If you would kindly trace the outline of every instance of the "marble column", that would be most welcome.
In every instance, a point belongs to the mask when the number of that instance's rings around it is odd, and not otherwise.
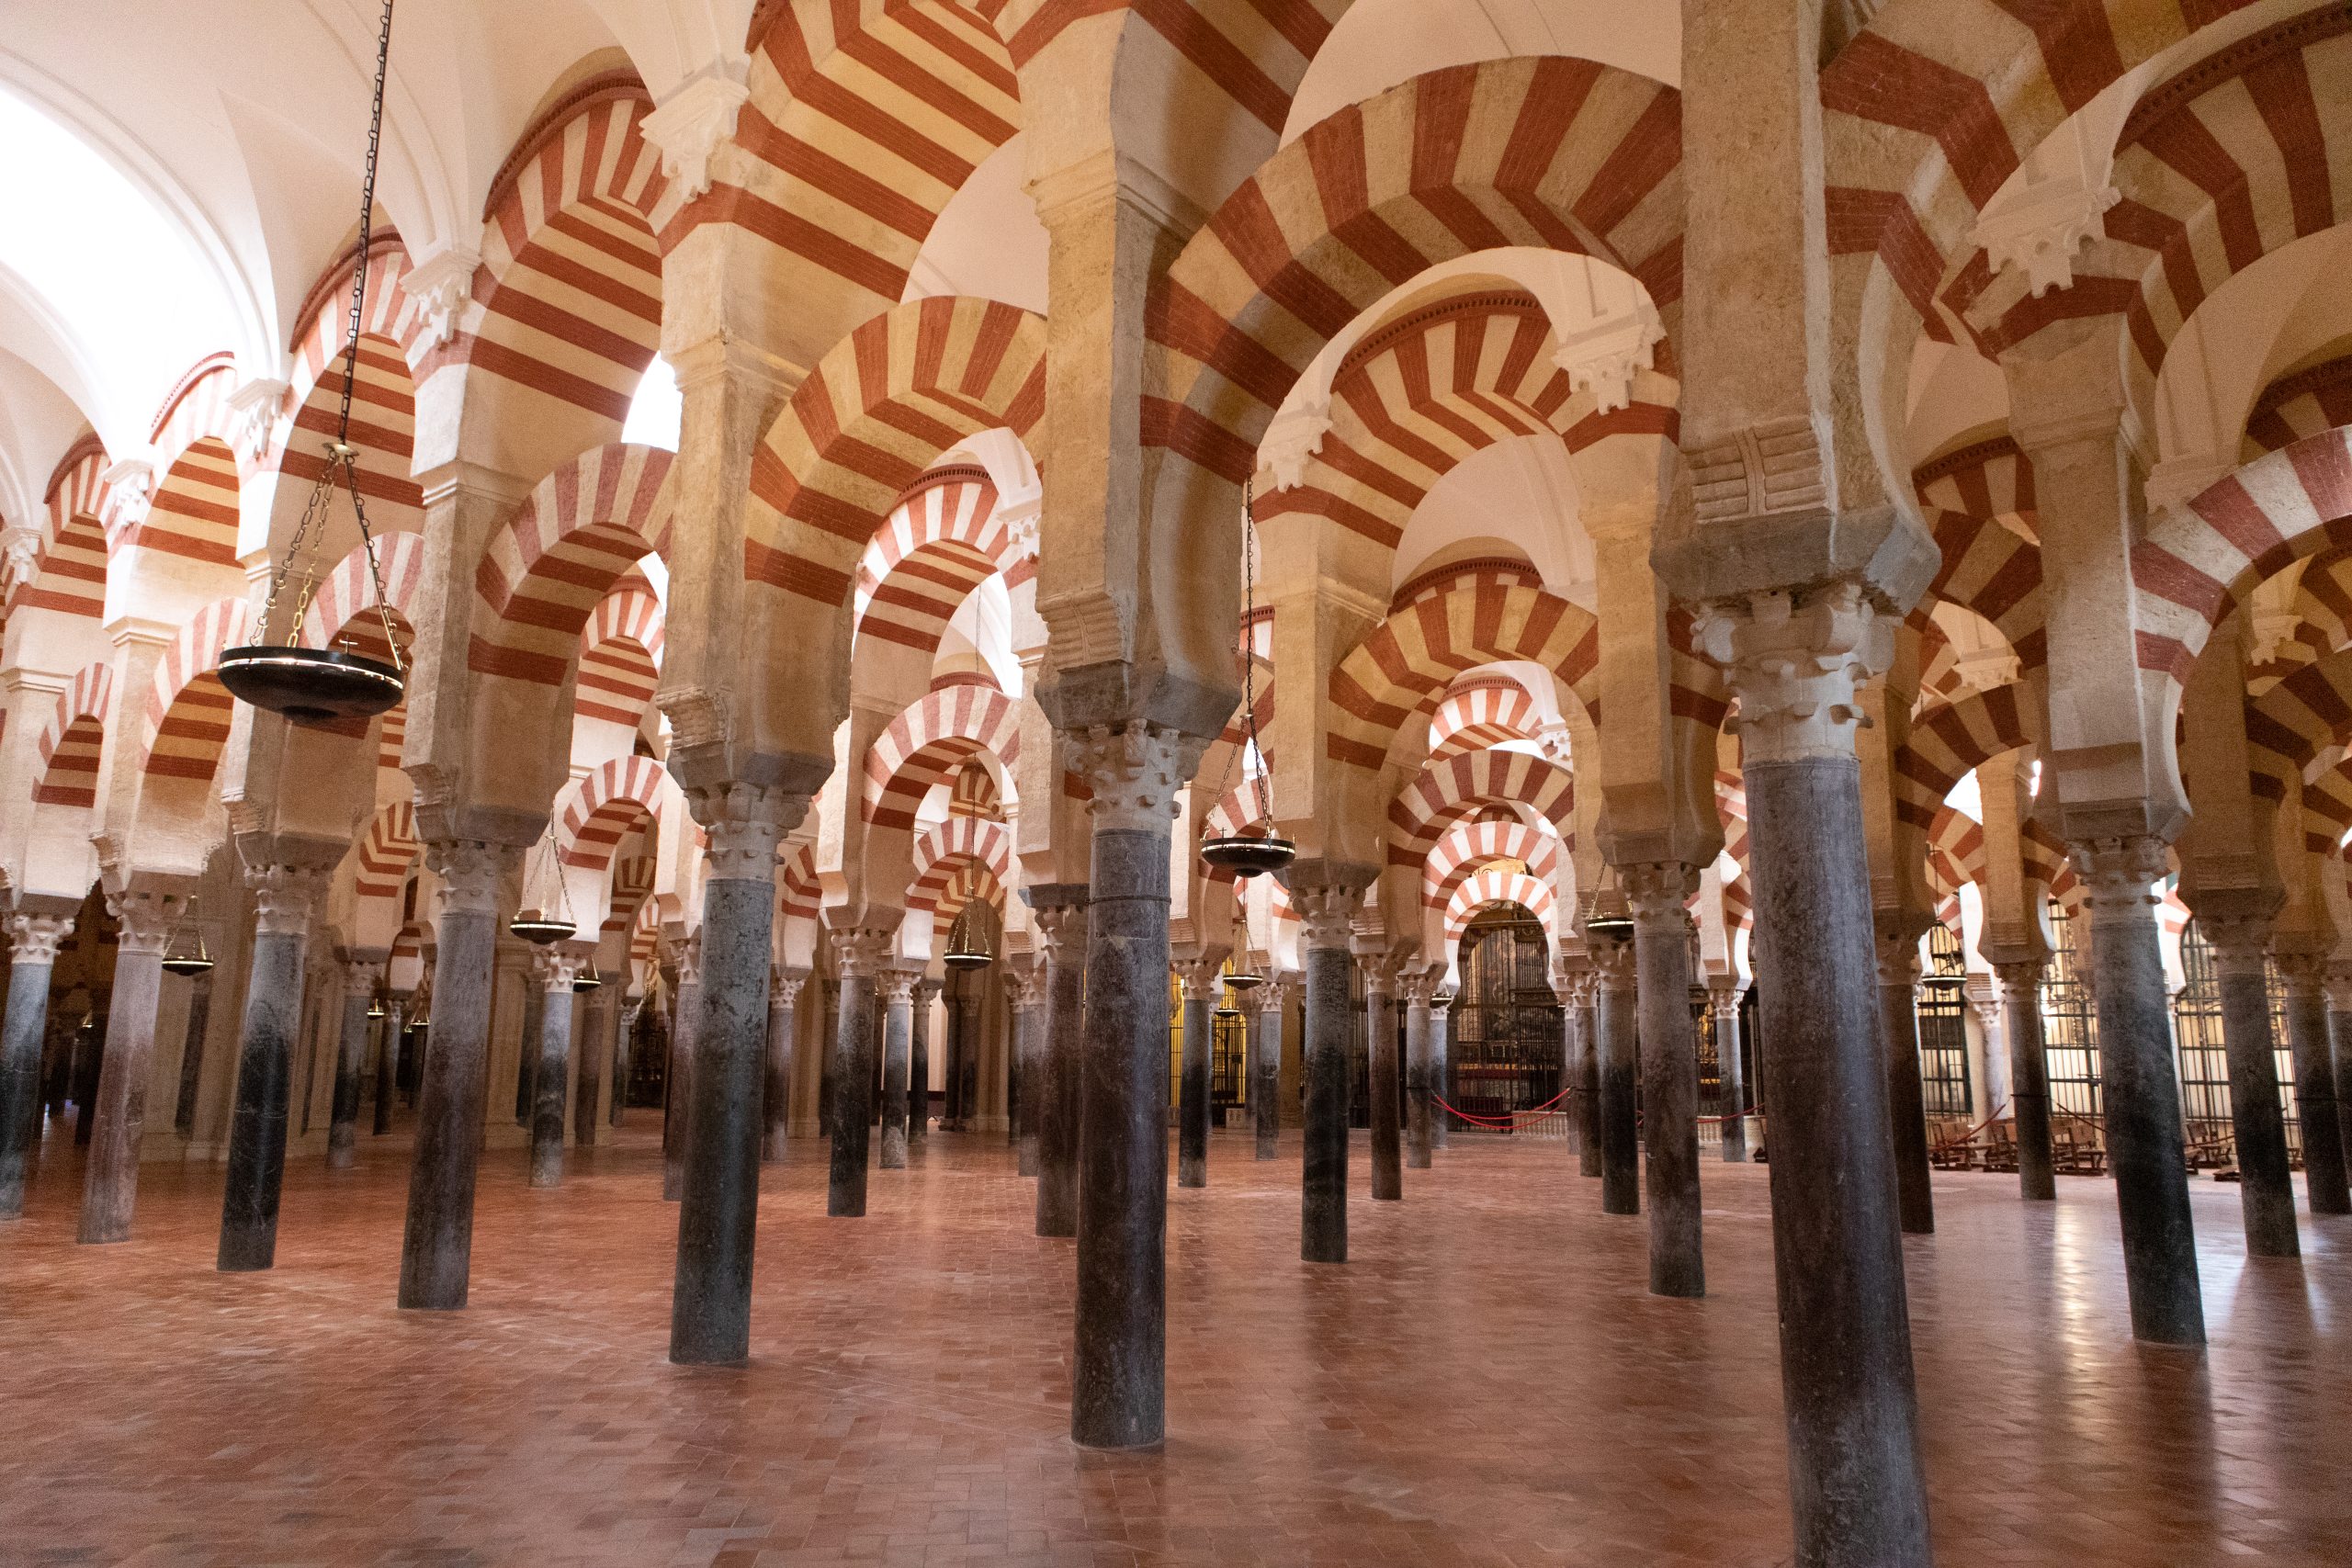
[[[1306,1079],[1303,1113],[1302,1258],[1307,1262],[1345,1263],[1348,1252],[1348,1188],[1350,1062],[1353,1021],[1349,998],[1351,925],[1363,898],[1361,885],[1351,876],[1320,881],[1295,880],[1289,889],[1302,921],[1306,969],[1304,1048]]]
[[[670,1201],[682,1201],[686,1183],[685,1167],[692,1136],[692,1118],[695,1107],[695,1077],[704,1012],[702,982],[703,932],[698,929],[688,935],[679,950],[667,1072],[665,1076],[663,1140],[663,1199]]]
[[[1580,973],[1571,1006],[1579,1015],[1578,1035],[1581,1047],[1577,1077],[1577,1117],[1579,1131],[1579,1174],[1588,1179],[1603,1179],[1607,1167],[1603,1117],[1600,1020],[1601,974],[1596,965]],[[1589,943],[1588,961],[1595,958]]]
[[[872,1109],[869,1102],[875,1073],[874,1056],[877,999],[877,976],[888,960],[890,939],[888,931],[847,928],[831,931],[840,978],[838,1020],[832,1044],[833,1092],[827,1213],[835,1217],[859,1217],[865,1213]]]
[[[394,1101],[398,1092],[398,1074],[401,1039],[412,993],[402,991],[390,991],[385,998],[377,1070],[376,1100],[371,1135],[379,1136],[391,1132]]]
[[[159,893],[133,889],[107,898],[120,927],[96,1107],[95,1129],[86,1163],[78,1241],[88,1245],[129,1240],[136,1199],[147,1087],[151,1076],[163,960],[179,901]]]
[[[1281,1122],[1280,1078],[1286,1008],[1297,994],[1296,983],[1270,976],[1252,1000],[1258,1008],[1259,1024],[1251,1069],[1254,1086],[1254,1159],[1266,1162],[1278,1156]]]
[[[1211,1088],[1212,1015],[1218,988],[1219,957],[1199,957],[1176,961],[1174,967],[1182,985],[1182,1030],[1180,1054],[1178,1125],[1178,1185],[1182,1188],[1204,1188],[1207,1184],[1207,1152]]]
[[[489,1032],[502,885],[520,858],[516,847],[476,840],[429,841],[425,860],[440,882],[434,972],[397,1304],[403,1308],[447,1311],[466,1305],[477,1170],[483,1133]]]
[[[1921,971],[1918,944],[1921,932],[1906,921],[1881,925],[1875,939],[1889,1122],[1895,1160],[1899,1219],[1903,1233],[1932,1234],[1934,1227],[1929,1145],[1926,1124],[1917,1018],[1917,987]]]
[[[1449,1100],[1453,1098],[1448,1072],[1451,1010],[1456,993],[1440,989],[1431,995],[1430,1032],[1430,1080],[1432,1094]],[[1441,1105],[1434,1107],[1431,1126],[1431,1145],[1433,1151],[1448,1148],[1451,1116]]]
[[[201,1077],[213,985],[213,976],[209,971],[190,978],[189,1000],[183,1036],[184,1045],[174,1122],[175,1130],[184,1140],[192,1137]]]
[[[329,1168],[348,1168],[356,1161],[356,1132],[363,1073],[372,1021],[368,1015],[390,954],[387,949],[360,949],[348,952],[345,964],[345,1005],[342,1018],[333,1096],[327,1161]]]
[[[593,1147],[597,1142],[598,1113],[604,1067],[608,1059],[607,1031],[614,1002],[609,986],[601,983],[582,992],[578,987],[578,980],[595,975],[594,945],[582,942],[579,954],[580,973],[574,983],[572,1044],[573,1087],[570,1097],[573,1140],[580,1147]]]
[[[1040,1236],[1074,1237],[1078,1224],[1080,1134],[1083,1100],[1085,962],[1089,948],[1088,888],[1084,884],[1047,884],[1025,888],[1022,895],[1031,908],[1046,972],[1046,1044],[1040,1093],[1039,1173],[1035,1209],[1035,1233]]]
[[[1115,731],[1102,726],[1065,737],[1068,767],[1089,785],[1091,842],[1081,1058],[1072,1438],[1081,1448],[1126,1449],[1158,1445],[1164,1438],[1167,1168],[1169,917],[1173,819],[1180,791],[1197,765],[1204,740],[1139,722]]]
[[[557,945],[536,950],[532,956],[534,977],[541,995],[538,1035],[526,1043],[534,1059],[531,1077],[533,1097],[529,1147],[528,1183],[536,1189],[560,1186],[565,1167],[564,1136],[571,1059],[577,1000],[573,988],[581,958]]]
[[[939,980],[919,977],[912,992],[910,1045],[908,1140],[910,1152],[926,1142],[932,1112],[931,1058],[929,1048],[930,1020],[933,1005],[942,990]]]
[[[640,996],[622,998],[616,1011],[615,1034],[612,1045],[610,1125],[616,1130],[625,1125],[628,1099],[632,1074],[635,1034],[645,999]]]
[[[1596,969],[1595,1047],[1599,1083],[1599,1142],[1601,1153],[1602,1208],[1605,1214],[1634,1215],[1640,1213],[1640,1169],[1638,1109],[1638,998],[1636,950],[1633,941],[1605,937],[1588,937],[1588,950]]]
[[[707,836],[698,953],[699,1012],[688,1079],[691,1096],[673,1286],[670,1359],[681,1365],[734,1365],[748,1359],[768,1041],[776,869],[781,841],[804,819],[810,796],[776,788],[724,784],[688,788],[688,807]]]
[[[1750,1102],[1743,1070],[1739,993],[1735,981],[1711,988],[1709,1004],[1714,1026],[1723,1112],[1720,1129],[1720,1156],[1725,1163],[1747,1162],[1747,1113]]]
[[[1401,986],[1405,1003],[1405,1078],[1407,1129],[1405,1164],[1412,1169],[1431,1168],[1431,1093],[1430,1026],[1430,999],[1439,977],[1425,969],[1405,976]]]
[[[2182,1113],[2152,886],[2167,872],[2167,846],[2160,837],[2141,834],[2072,844],[2073,863],[2086,888],[2091,977],[2098,1014],[2107,1148],[2120,1212],[2127,1283],[2134,1337],[2158,1344],[2203,1345],[2205,1333],[2185,1156]]]
[[[797,998],[808,977],[804,971],[777,971],[770,983],[765,1072],[763,1097],[763,1128],[762,1152],[763,1164],[782,1161],[787,1149],[791,1084],[795,1050]]]
[[[1580,1036],[1581,1015],[1576,1000],[1579,981],[1578,972],[1555,959],[1549,975],[1552,993],[1561,1008],[1560,1085],[1569,1097],[1562,1100],[1556,1108],[1565,1115],[1571,1151],[1581,1155],[1584,1141],[1581,1119],[1577,1114],[1578,1100],[1574,1092],[1578,1081],[1579,1059],[1585,1047]]]
[[[1669,1297],[1698,1297],[1705,1294],[1697,1127],[1698,1046],[1690,1005],[1693,979],[1688,899],[1697,892],[1700,868],[1677,861],[1638,862],[1621,867],[1634,921],[1642,1075],[1641,1094],[1645,1185],[1649,1213],[1650,1292]]]
[[[2342,1144],[2347,1166],[2352,1166],[2352,1113],[2345,1109],[2352,1104],[2352,966],[2331,965],[2326,972],[2327,1021]]]
[[[2231,917],[2212,908],[2211,897],[2200,898],[2197,922],[2212,945],[2219,982],[2243,1224],[2249,1256],[2291,1258],[2300,1256],[2293,1189],[2278,1076],[2268,996],[2268,956],[2273,923],[2269,915]]]
[[[254,894],[256,916],[234,1094],[217,1266],[220,1271],[254,1271],[273,1267],[285,1157],[293,1048],[299,1043],[309,933],[315,905],[334,863],[342,857],[321,850],[299,862],[265,860],[245,865],[245,882]],[[264,856],[281,852],[274,847],[262,850]]]
[[[959,993],[965,982],[958,981],[952,970],[943,982],[944,1031],[942,1092],[943,1103],[940,1130],[944,1132],[961,1131],[964,1116],[962,1058],[968,1046],[967,1039],[967,1018]]]
[[[1025,1177],[1036,1177],[1039,1169],[1039,1109],[1047,1028],[1047,979],[1045,958],[1040,953],[1007,970],[1012,1010],[1013,1070],[1015,1089],[1014,1125],[1018,1173]]]
[[[1367,954],[1360,961],[1363,969],[1368,1049],[1371,1196],[1375,1201],[1402,1200],[1400,1077],[1394,1002],[1396,977],[1401,961],[1396,953]]]
[[[912,994],[918,975],[910,969],[885,970],[878,982],[884,1010],[879,1166],[883,1169],[904,1169],[907,1166],[908,1080],[910,1066]]]
[[[2000,987],[2010,1081],[2010,1100],[2021,1198],[2029,1201],[2054,1201],[2055,1192],[2051,1108],[2041,1009],[2041,982],[2046,960],[2034,959],[1997,963],[1995,969]]]
[[[983,1053],[983,1036],[981,981],[976,976],[967,979],[953,1005],[958,1020],[961,1046],[956,1064],[959,1105],[958,1130],[969,1132],[980,1131],[979,1068]]]
[[[515,1088],[514,1120],[516,1125],[527,1132],[532,1112],[534,1082],[537,1069],[537,1043],[542,1035],[544,994],[538,987],[528,983],[526,978],[524,993],[524,1009],[518,1038],[517,1076]],[[527,972],[528,954],[525,964]]]
[[[1973,1078],[1973,1116],[1978,1123],[1996,1120],[2007,1111],[2012,1099],[2005,1037],[2001,1029],[2001,1005],[1996,985],[1986,985],[1972,971],[1965,998],[1978,1025],[1971,1057]]]
[[[2340,1215],[2352,1213],[2352,1190],[2348,1191],[2344,1141],[2330,1053],[2324,980],[2324,961],[2316,955],[2281,955],[2280,965],[2286,983],[2291,1054],[2304,1156],[2306,1197],[2312,1214]],[[2233,1093],[2234,1108],[2236,1071],[2233,1066]]]

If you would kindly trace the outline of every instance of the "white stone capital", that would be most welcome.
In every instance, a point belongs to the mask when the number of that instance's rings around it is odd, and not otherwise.
[[[470,298],[472,280],[482,261],[479,251],[454,243],[413,263],[401,280],[402,290],[421,308],[424,327],[411,353],[419,354],[447,343],[455,333],[459,315]]]
[[[851,928],[835,929],[828,933],[832,943],[840,976],[844,980],[856,977],[879,976],[889,958],[893,933],[885,928]]]
[[[878,976],[880,995],[885,1003],[891,1006],[911,1006],[913,990],[920,977],[919,971],[902,968],[888,968],[881,971]]]
[[[1308,462],[1317,454],[1333,423],[1327,399],[1285,407],[1277,413],[1260,443],[1259,466],[1272,474],[1275,492],[1296,487],[1304,482]]]
[[[1553,364],[1568,376],[1572,391],[1593,393],[1597,412],[1607,412],[1630,407],[1636,372],[1654,368],[1654,347],[1667,335],[1655,308],[1645,295],[1633,302],[1632,310],[1595,320],[1582,328],[1558,335]]]
[[[41,556],[42,534],[38,527],[13,525],[0,529],[0,592],[10,591],[21,584],[29,582],[37,574]]]
[[[740,109],[750,95],[748,86],[723,64],[684,84],[639,122],[646,140],[662,152],[664,175],[681,187],[672,198],[688,200],[706,193],[714,182],[710,164],[717,150],[733,135]]]
[[[1043,955],[1051,963],[1083,962],[1088,925],[1088,906],[1083,902],[1040,902],[1031,906],[1034,937]]]
[[[255,928],[257,935],[300,935],[308,932],[319,896],[326,882],[330,867],[274,862],[244,867],[244,881],[255,900]]]
[[[2152,886],[2167,872],[2167,844],[2155,835],[2137,834],[2075,842],[2068,847],[2074,868],[2085,886],[2085,903],[2094,913],[2152,906],[2158,901]]]
[[[1637,921],[1673,919],[1679,927],[1690,898],[1697,892],[1700,874],[1699,869],[1679,861],[1636,862],[1618,868],[1630,911]]]
[[[497,913],[503,879],[518,864],[521,852],[514,846],[481,840],[430,840],[426,847],[426,864],[439,881],[440,913]]]
[[[170,934],[179,911],[179,900],[161,892],[135,888],[120,893],[107,893],[106,905],[119,924],[119,953],[161,957],[167,949]]]
[[[6,917],[5,929],[9,941],[12,964],[32,966],[53,966],[60,945],[74,930],[74,918],[70,915],[50,915],[18,912]]]
[[[1351,945],[1353,921],[1363,904],[1363,893],[1361,887],[1337,883],[1289,887],[1291,900],[1301,919],[1305,950],[1347,950]]]
[[[583,964],[583,956],[559,944],[535,949],[532,957],[533,971],[543,990],[549,994],[571,994]]]
[[[152,453],[125,456],[110,464],[100,474],[101,482],[107,487],[107,523],[109,534],[117,527],[134,525],[145,516],[157,478],[157,464]]]
[[[2104,215],[2120,200],[2120,193],[2109,184],[2091,186],[2072,176],[2034,182],[1990,204],[1970,232],[1971,241],[1984,249],[1995,267],[2021,273],[2032,297],[2071,287],[2075,254],[2104,231]]]
[[[372,999],[384,977],[387,964],[384,960],[352,957],[346,960],[345,967],[345,986],[346,999]]]
[[[1181,983],[1184,1001],[1215,1001],[1217,995],[1221,958],[1188,958],[1173,960],[1171,964]]]
[[[1722,667],[1739,705],[1737,726],[1747,763],[1852,758],[1855,729],[1869,722],[1857,702],[1857,691],[1892,663],[1894,619],[1882,614],[1854,581],[1828,584],[1799,597],[1782,591],[1708,604],[1698,615],[1697,644]]]
[[[687,790],[689,810],[707,833],[706,874],[708,879],[772,882],[782,840],[806,817],[810,796],[740,784]]]
[[[790,973],[777,972],[771,976],[770,996],[771,1006],[794,1007],[808,976],[804,973]]]
[[[1068,766],[1086,782],[1092,795],[1090,809],[1097,831],[1142,830],[1170,832],[1180,791],[1194,771],[1208,742],[1198,738],[1147,723],[1134,723],[1115,729],[1100,725],[1064,736]]]

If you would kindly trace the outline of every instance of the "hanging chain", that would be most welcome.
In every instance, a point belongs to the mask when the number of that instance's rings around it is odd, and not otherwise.
[[[1259,771],[1250,775],[1260,822],[1265,824],[1269,834],[1272,832],[1272,801],[1266,777],[1265,761],[1258,732],[1254,699],[1255,639],[1254,569],[1254,472],[1244,483],[1244,568],[1245,610],[1243,621],[1244,647],[1244,721],[1248,750],[1258,754]]]
[[[287,623],[287,646],[296,644],[317,590],[316,551],[326,531],[328,499],[340,484],[350,497],[368,565],[376,607],[393,669],[404,675],[405,667],[391,622],[375,541],[365,513],[356,453],[348,439],[367,294],[367,283],[394,0],[384,0],[380,20],[349,315],[344,355],[344,371],[335,437],[326,445],[326,461],[279,566],[275,570],[264,609],[264,626],[270,624],[286,578],[298,558],[304,561],[304,582]]]

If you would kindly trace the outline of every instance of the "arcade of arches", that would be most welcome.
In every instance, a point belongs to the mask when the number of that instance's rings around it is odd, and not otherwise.
[[[7,949],[0,1077],[0,1382],[27,1443],[0,1461],[0,1513],[28,1560],[629,1562],[2319,1562],[2342,1551],[2352,1483],[2319,1456],[2352,1369],[2352,12],[2294,0],[400,0],[371,239],[353,225],[377,6],[0,2],[0,892]],[[377,720],[300,726],[232,699],[224,650],[280,640],[402,661],[404,700]],[[300,592],[268,594],[347,392],[376,568],[343,509]],[[1200,845],[1270,827],[1296,847],[1278,874],[1237,880]]]

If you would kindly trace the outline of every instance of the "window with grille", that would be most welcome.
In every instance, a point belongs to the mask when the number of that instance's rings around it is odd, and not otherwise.
[[[2041,987],[2047,1071],[2054,1122],[2098,1118],[2101,1113],[2100,1070],[2096,1010],[2084,976],[2089,955],[2080,948],[2082,922],[2054,902],[2049,907],[2055,945]]]
[[[2197,921],[2192,919],[2183,933],[2181,953],[2186,983],[2173,1002],[2173,1021],[2184,1119],[2192,1164],[2223,1163],[2234,1157],[2230,1081],[2217,954]],[[2293,1069],[2284,983],[2275,960],[2266,960],[2266,982],[2275,1062],[2290,1155],[2300,1157],[2300,1131],[2293,1095]]]
[[[1916,1011],[1925,1114],[1930,1118],[1971,1118],[1973,1104],[1966,1030],[1965,961],[1960,935],[1940,922],[1928,932],[1929,966],[1916,992]]]
[[[1472,920],[1461,938],[1459,994],[1453,1010],[1444,1096],[1456,1108],[1476,1114],[1494,1115],[1542,1106],[1561,1092],[1564,1064],[1563,1010],[1549,987],[1547,942],[1541,923],[1522,907],[1511,905],[1483,913]]]

